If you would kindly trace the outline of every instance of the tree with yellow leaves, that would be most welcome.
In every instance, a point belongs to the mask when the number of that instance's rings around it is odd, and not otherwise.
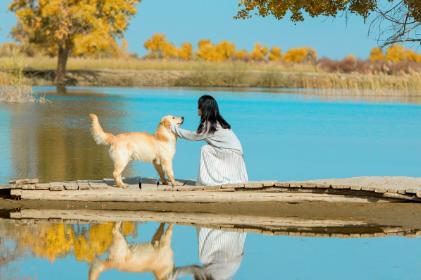
[[[263,61],[265,60],[268,53],[268,51],[267,47],[264,46],[259,43],[255,43],[254,47],[250,54],[250,58],[255,61]]]
[[[247,50],[242,49],[242,50],[235,51],[235,53],[233,55],[233,59],[237,60],[248,61],[249,59],[249,52],[248,54]]]
[[[168,43],[165,35],[160,33],[154,33],[151,38],[146,41],[145,40],[144,46],[149,52],[146,56],[146,57],[151,58],[163,58],[164,56],[164,46]]]
[[[144,47],[148,50],[147,58],[160,59],[173,59],[175,58],[185,60],[191,60],[193,53],[192,45],[190,43],[186,42],[182,44],[181,48],[178,48],[167,40],[165,35],[160,33],[156,33],[149,39],[144,43]]]
[[[403,46],[399,45],[395,44],[397,45],[393,45],[387,49],[385,55],[385,61],[398,62],[407,60],[407,51]]]
[[[315,50],[311,48],[306,47],[304,48],[294,48],[290,49],[285,53],[284,58],[285,62],[292,63],[302,63],[315,62],[317,58],[317,54]]]
[[[205,40],[200,40],[198,43],[198,49],[196,53],[196,56],[200,59],[207,61],[218,62],[223,60],[221,55],[216,52],[216,49],[214,45],[210,40],[204,39]]]
[[[269,52],[269,57],[267,58],[271,61],[275,61],[273,62],[280,61],[281,61],[282,57],[281,50],[279,47],[272,47]]]
[[[228,41],[224,40],[215,46],[215,50],[223,61],[224,61],[228,60],[232,58],[236,50],[236,48],[234,44]]]
[[[20,232],[17,242],[20,248],[29,248],[36,256],[46,258],[52,262],[57,258],[65,256],[73,250],[75,257],[78,261],[84,261],[91,262],[94,258],[103,254],[108,249],[112,242],[112,231],[114,224],[110,222],[105,223],[91,224],[88,229],[80,232],[76,231],[72,225],[60,223],[54,224],[39,224],[33,227],[23,228]],[[136,229],[136,224],[129,222],[123,222],[122,227],[122,233],[124,236],[133,235]],[[34,241],[36,237],[36,243]]]
[[[66,70],[67,60],[73,50],[77,54],[88,53],[92,53],[106,49],[116,43],[116,38],[120,36],[127,28],[129,19],[136,13],[136,4],[141,0],[116,0],[112,1],[68,0],[33,0],[29,1],[13,0],[9,7],[10,10],[16,13],[18,22],[12,33],[17,40],[26,43],[32,43],[49,49],[56,54],[58,58],[55,81],[58,84],[63,84]]]
[[[178,57],[183,60],[188,60],[192,59],[193,55],[193,49],[191,43],[185,42],[185,44],[184,42],[178,52]]]
[[[420,30],[421,24],[421,0],[389,0],[385,1],[381,0],[343,0],[339,1],[325,0],[276,1],[272,0],[241,0],[239,3],[240,9],[237,14],[236,18],[249,18],[253,15],[259,15],[263,17],[272,16],[278,19],[282,19],[288,15],[293,22],[300,22],[305,20],[304,13],[312,17],[323,16],[335,17],[340,13],[350,13],[358,15],[366,19],[373,14],[372,19],[372,24],[377,25],[382,32],[378,35],[381,37],[386,36],[384,45],[389,45],[400,42],[421,42]],[[369,28],[373,30],[378,28]]]
[[[381,48],[375,47],[376,48],[372,48],[370,52],[369,59],[371,62],[378,61],[383,61],[385,58],[384,54]]]

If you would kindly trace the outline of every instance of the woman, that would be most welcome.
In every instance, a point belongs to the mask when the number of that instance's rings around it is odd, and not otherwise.
[[[200,123],[195,133],[173,125],[172,129],[177,136],[184,139],[194,141],[206,141],[208,145],[204,145],[201,150],[201,155],[199,171],[197,182],[198,185],[215,185],[233,183],[248,182],[248,177],[243,157],[243,150],[240,142],[232,130],[230,125],[221,115],[216,101],[212,96],[204,95],[198,99],[198,114],[200,117]]]

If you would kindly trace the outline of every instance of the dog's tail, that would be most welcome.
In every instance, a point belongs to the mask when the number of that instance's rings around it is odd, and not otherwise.
[[[113,134],[104,132],[99,122],[97,115],[93,114],[89,114],[89,118],[90,117],[92,122],[91,127],[91,132],[93,136],[95,141],[97,144],[108,145],[112,144],[114,141],[115,137]]]

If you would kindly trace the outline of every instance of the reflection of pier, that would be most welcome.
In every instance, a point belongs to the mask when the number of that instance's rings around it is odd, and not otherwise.
[[[379,237],[392,235],[411,236],[421,236],[421,227],[413,226],[405,226],[372,224],[364,220],[350,220],[332,218],[320,219],[314,219],[295,217],[277,217],[223,214],[205,213],[165,212],[139,211],[103,210],[90,210],[68,209],[64,210],[28,209],[24,209],[10,213],[10,218],[20,220],[26,223],[48,221],[63,221],[66,223],[87,223],[121,221],[136,222],[151,222],[170,223],[227,230],[228,231],[253,232],[274,235],[288,235],[295,236],[352,238],[367,237]]]
[[[125,180],[130,188],[122,189],[113,187],[113,180],[106,179],[102,180],[89,180],[66,182],[40,183],[36,180],[18,180],[0,188],[10,191],[10,196],[23,200],[66,201],[109,202],[172,202],[195,203],[228,202],[301,202],[305,201],[320,202],[389,202],[394,201],[421,202],[421,178],[401,177],[355,177],[357,178],[320,180],[297,182],[251,182],[239,184],[228,184],[216,186],[195,186],[193,181],[182,181],[183,186],[173,187],[158,185],[154,179],[146,179],[132,178]]]
[[[5,195],[19,200],[2,200],[10,205],[6,207],[0,200],[0,208],[9,209],[21,209],[2,216],[26,221],[57,220],[72,223],[119,221],[174,223],[235,231],[257,232],[267,234],[331,237],[375,237],[393,235],[418,236],[421,232],[421,221],[418,216],[421,209],[421,204],[400,202],[421,202],[421,179],[405,177],[363,177],[357,178],[293,182],[252,182],[245,184],[226,185],[207,187],[197,186],[191,181],[182,181],[186,185],[173,188],[160,185],[153,179],[142,179],[139,190],[139,178],[130,178],[125,181],[130,185],[128,189],[112,188],[113,180],[77,181],[69,182],[39,183],[35,180],[24,180],[2,187]],[[393,202],[391,203],[367,203],[369,202]]]

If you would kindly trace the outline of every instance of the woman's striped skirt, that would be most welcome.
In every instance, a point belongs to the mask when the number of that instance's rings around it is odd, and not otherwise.
[[[248,176],[242,153],[233,150],[217,148],[210,145],[204,145],[201,149],[201,155],[199,171],[197,182],[197,184],[205,186],[232,183],[248,182]]]

